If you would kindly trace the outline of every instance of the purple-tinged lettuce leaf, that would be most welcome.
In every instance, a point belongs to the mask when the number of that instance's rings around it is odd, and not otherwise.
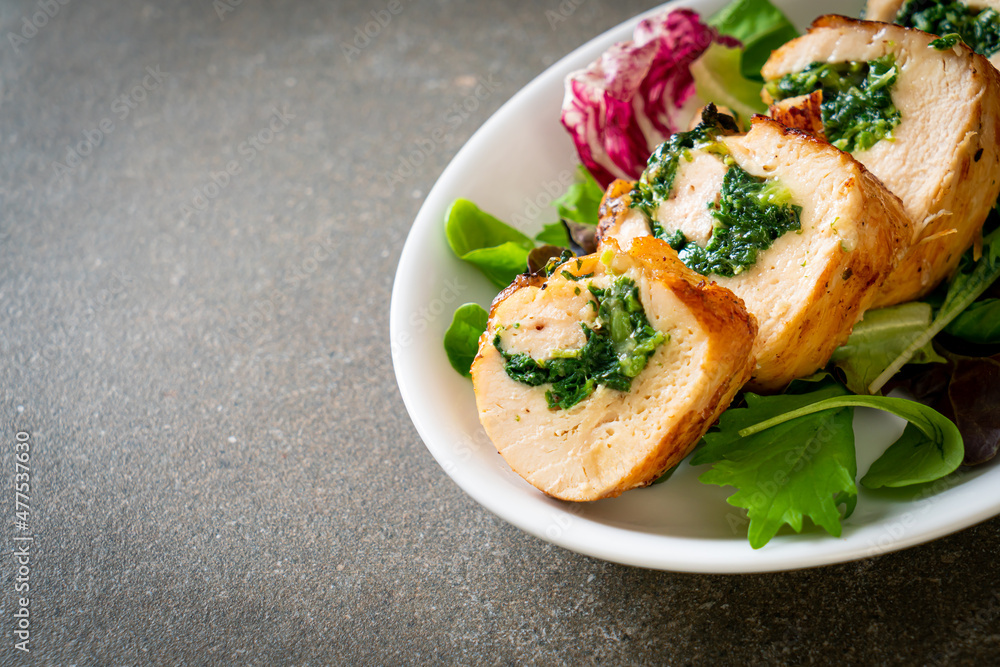
[[[976,465],[993,459],[1000,450],[1000,399],[1000,355],[971,357],[957,354],[941,348],[949,362],[910,371],[893,380],[891,387],[905,390],[918,401],[935,409],[956,424],[964,440],[964,466]]]
[[[712,28],[701,22],[696,12],[680,9],[641,21],[634,32],[633,40],[615,44],[588,68],[568,74],[561,121],[571,135],[581,160],[602,187],[606,187],[616,178],[637,179],[641,174],[652,151],[672,133],[686,128],[696,107],[695,86],[689,66],[715,41],[731,46],[741,45],[736,39],[721,36]]]

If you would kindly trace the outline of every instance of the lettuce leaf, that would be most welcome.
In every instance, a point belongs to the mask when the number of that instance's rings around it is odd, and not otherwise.
[[[1000,344],[1000,299],[992,298],[974,302],[952,321],[944,330],[947,333],[977,344]]]
[[[722,34],[738,40],[742,44],[736,46],[713,43],[691,67],[697,93],[702,100],[730,108],[745,122],[755,113],[765,113],[767,109],[761,99],[762,79],[760,71],[773,49],[798,36],[798,32],[784,14],[767,0],[735,0],[707,21]]]
[[[566,248],[570,247],[570,241],[569,234],[565,226],[562,222],[555,222],[544,225],[542,231],[535,236],[535,240],[544,245],[556,246]]]
[[[767,0],[735,0],[710,18],[708,23],[722,34],[731,36],[741,41],[743,46],[739,67],[739,73],[743,78],[763,83],[760,71],[773,51],[787,42],[799,36],[798,31],[782,12]],[[759,97],[760,86],[756,89]]]
[[[768,110],[761,100],[760,93],[762,88],[761,84],[743,77],[738,73],[743,52],[739,47],[729,47],[716,43],[711,46],[691,67],[698,97],[704,100],[730,109],[743,121],[750,118],[754,113],[764,113]]]
[[[983,253],[978,261],[973,261],[971,249],[964,255],[958,271],[950,280],[945,298],[937,312],[933,322],[918,335],[872,382],[869,388],[869,393],[876,393],[906,364],[938,334],[983,294],[1000,276],[1000,226],[988,234],[983,241]]]
[[[690,66],[713,42],[718,41],[730,46],[737,46],[738,42],[732,38],[720,37],[714,29],[700,21],[698,14],[690,10],[680,9],[642,20],[636,28],[632,40],[616,44],[588,67],[568,74],[561,119],[572,138],[582,162],[603,189],[616,178],[637,179],[642,172],[653,149],[674,132],[685,128],[693,114],[693,105],[687,104],[696,93]]]
[[[866,312],[862,321],[857,324],[845,344],[835,350],[830,362],[843,373],[847,388],[857,394],[865,394],[876,377],[932,323],[933,309],[929,304],[921,302],[910,302],[894,306]],[[932,344],[929,340],[923,347],[917,350],[908,362],[916,364],[947,361],[934,351]]]

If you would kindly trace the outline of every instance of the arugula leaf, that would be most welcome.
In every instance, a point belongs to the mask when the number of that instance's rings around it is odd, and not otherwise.
[[[491,215],[482,211],[473,203],[464,199],[456,199],[446,213],[445,231],[448,243],[458,257],[475,265],[498,287],[506,287],[519,274],[524,272],[528,253],[536,245],[530,238]]]
[[[1000,344],[1000,299],[981,299],[973,303],[955,318],[944,330],[947,333],[977,344]]]
[[[845,344],[836,349],[830,361],[843,372],[848,389],[857,394],[866,394],[874,379],[932,322],[933,310],[929,303],[912,302],[866,312],[862,321],[857,324]],[[930,340],[923,347],[916,351],[908,363],[946,362],[934,350]]]
[[[566,248],[570,247],[570,239],[565,225],[561,222],[554,222],[543,226],[543,230],[534,239],[542,244]]]
[[[471,377],[470,369],[478,350],[478,342],[481,335],[487,328],[488,312],[476,303],[468,303],[461,306],[455,311],[452,322],[444,336],[444,347],[450,363],[456,371],[466,377]]]
[[[599,221],[599,206],[603,197],[604,191],[591,174],[583,165],[578,165],[578,180],[570,186],[565,194],[553,201],[561,219],[589,225],[597,225]]]
[[[747,509],[750,519],[749,540],[753,549],[762,548],[785,523],[800,533],[806,516],[835,536],[841,535],[839,504],[845,503],[848,515],[856,504],[857,488],[854,481],[857,472],[851,410],[846,408],[808,414],[748,436],[741,435],[748,425],[805,407],[819,399],[835,399],[847,393],[839,383],[827,381],[817,390],[810,393],[762,397],[751,393],[745,394],[748,408],[727,410],[722,416],[717,430],[706,434],[703,446],[695,452],[691,465],[714,463],[713,468],[698,477],[704,483],[735,487],[739,490],[727,500],[729,504]]]
[[[798,31],[782,12],[767,0],[736,0],[709,19],[708,24],[717,29],[720,33],[734,37],[743,43],[743,52],[739,72],[744,78],[763,82],[760,71],[774,49],[799,36]]]
[[[983,241],[983,256],[974,263],[971,258],[971,252],[967,252],[958,271],[949,284],[946,296],[933,322],[904,349],[876,378],[869,387],[869,393],[876,393],[920,350],[968,307],[1000,277],[1000,228],[996,228]]]

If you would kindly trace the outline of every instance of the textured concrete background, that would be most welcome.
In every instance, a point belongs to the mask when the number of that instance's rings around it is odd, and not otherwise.
[[[644,2],[584,3],[553,31],[544,15],[559,3],[412,2],[349,61],[342,48],[385,2],[67,2],[29,38],[11,40],[40,9],[34,0],[0,3],[0,417],[4,542],[0,661],[3,665],[440,663],[699,664],[787,663],[994,664],[1000,647],[999,519],[904,553],[817,570],[757,576],[699,576],[643,571],[588,559],[538,541],[498,520],[464,496],[427,454],[402,407],[388,356],[388,304],[397,255],[423,197],[456,150],[513,92],[582,42],[648,6]],[[14,433],[22,429],[31,436],[31,654],[14,651]],[[386,192],[385,177],[413,142],[444,123],[451,107],[491,74],[502,85],[396,193]]]

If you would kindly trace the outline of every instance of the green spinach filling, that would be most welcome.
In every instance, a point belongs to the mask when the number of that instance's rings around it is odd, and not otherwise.
[[[726,172],[718,202],[709,202],[711,214],[717,222],[708,243],[702,247],[688,240],[680,230],[668,235],[658,223],[654,223],[654,234],[668,241],[685,265],[703,275],[716,274],[730,278],[756,263],[759,252],[768,248],[786,232],[800,229],[801,206],[791,204],[791,193],[775,179],[764,179],[753,176],[734,164]]]
[[[905,27],[916,28],[933,34],[951,37],[956,35],[976,52],[988,57],[1000,50],[1000,14],[993,8],[977,10],[958,2],[942,2],[938,0],[910,0],[901,7],[895,19],[896,23]],[[956,43],[953,38],[946,41],[934,40],[944,47],[949,48]]]
[[[730,278],[756,263],[758,252],[768,249],[784,232],[800,229],[801,206],[792,205],[790,192],[776,180],[754,177],[735,164],[718,136],[738,129],[730,117],[717,112],[710,104],[703,113],[703,120],[693,131],[678,133],[659,146],[650,158],[646,169],[630,194],[633,208],[641,210],[650,221],[653,235],[668,242],[677,251],[680,258],[689,268],[704,275],[715,274]],[[690,162],[694,148],[717,154],[728,166],[718,200],[707,204],[716,223],[711,237],[704,248],[689,240],[682,231],[668,232],[656,216],[658,207],[669,198],[682,158]]]
[[[702,112],[702,120],[693,130],[676,133],[658,147],[649,158],[646,168],[630,193],[631,207],[639,209],[649,218],[655,221],[655,213],[661,202],[668,200],[682,157],[691,160],[691,150],[701,149],[725,155],[728,151],[718,140],[719,135],[739,131],[732,117],[725,114],[718,113],[714,104],[708,104]]]
[[[822,90],[821,116],[827,139],[836,147],[848,152],[868,149],[882,139],[891,137],[892,131],[901,120],[901,115],[892,102],[891,89],[899,77],[893,54],[888,55],[867,62],[813,63],[800,72],[788,74],[766,84],[767,92],[776,100],[799,96]]]
[[[669,336],[654,329],[648,322],[634,281],[623,276],[616,279],[609,288],[587,287],[598,303],[596,327],[591,328],[581,322],[586,339],[584,346],[576,350],[559,350],[547,361],[538,361],[526,353],[510,354],[503,349],[499,331],[492,343],[505,359],[505,371],[511,379],[530,386],[553,385],[545,394],[549,409],[567,409],[581,402],[593,393],[598,385],[604,385],[616,390],[626,392],[630,390],[632,380],[645,368],[649,357],[657,347],[668,340]]]

